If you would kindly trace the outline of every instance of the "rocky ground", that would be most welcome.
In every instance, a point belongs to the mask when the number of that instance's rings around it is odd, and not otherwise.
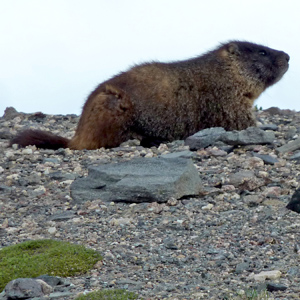
[[[0,120],[0,248],[31,239],[53,238],[81,244],[101,252],[105,258],[89,274],[68,279],[72,282],[71,291],[75,295],[81,292],[105,288],[122,288],[134,291],[145,299],[221,299],[243,293],[244,289],[268,287],[274,299],[299,299],[300,289],[300,238],[299,233],[300,215],[285,208],[299,184],[300,166],[297,157],[297,145],[292,149],[279,151],[275,150],[291,141],[296,144],[300,129],[300,113],[275,109],[257,112],[258,125],[265,125],[275,133],[275,142],[271,145],[257,145],[237,146],[232,149],[225,147],[210,147],[196,151],[193,160],[206,191],[201,196],[182,200],[168,199],[168,203],[123,203],[105,202],[99,199],[76,205],[70,196],[70,186],[76,177],[87,176],[87,166],[129,160],[135,157],[153,157],[167,153],[189,150],[181,140],[149,149],[139,146],[136,141],[126,143],[117,149],[87,151],[75,151],[67,149],[45,150],[28,147],[24,149],[8,148],[8,140],[18,131],[25,128],[39,128],[72,138],[79,116],[67,115],[22,114],[9,108]]]

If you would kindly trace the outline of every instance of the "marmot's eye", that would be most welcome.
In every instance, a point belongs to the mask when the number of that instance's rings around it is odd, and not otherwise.
[[[266,56],[267,54],[268,53],[264,50],[259,50],[259,54],[263,56]]]

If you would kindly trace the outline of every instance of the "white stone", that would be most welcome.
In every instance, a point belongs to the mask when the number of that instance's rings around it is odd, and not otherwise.
[[[79,166],[78,166],[74,168],[74,172],[77,173],[81,172],[82,170],[83,169]]]
[[[72,155],[73,153],[73,151],[71,149],[67,148],[65,150],[65,154],[68,155]]]
[[[56,233],[56,227],[50,227],[48,230],[49,233],[52,234]]]
[[[131,223],[132,223],[133,219],[129,218],[117,218],[119,219],[114,218],[112,219],[111,219],[109,223],[111,224],[109,225],[116,225],[114,226],[121,225],[127,225]]]
[[[202,210],[211,210],[214,206],[214,205],[210,203],[208,204],[207,205],[202,207]]]
[[[42,290],[45,295],[48,295],[53,292],[53,288],[44,281],[40,279],[36,279],[36,281],[40,283],[41,285]]]
[[[4,228],[8,228],[9,226],[7,217],[3,222],[1,227]]]
[[[178,204],[178,200],[176,198],[172,197],[167,201],[167,204],[170,206],[176,206]]]
[[[69,185],[73,183],[72,182],[75,180],[66,180],[61,182],[60,181],[59,186],[63,186],[64,187]]]
[[[245,295],[245,291],[241,289],[237,291],[237,294],[241,296]]]
[[[18,123],[20,123],[22,119],[18,116],[14,118],[13,121],[13,122]]]
[[[41,186],[35,189],[34,190],[35,193],[40,193],[38,194],[42,193],[45,193],[46,192],[46,188],[43,186]]]
[[[253,277],[255,281],[257,281],[261,282],[267,280],[265,279],[275,280],[281,277],[282,272],[278,270],[275,270],[271,271],[263,271],[258,274],[255,274]]]
[[[208,296],[207,293],[200,292],[192,294],[193,298],[196,299],[208,299],[207,296]]]
[[[10,151],[6,151],[8,152],[5,152],[5,156],[8,158],[10,158],[14,156],[14,152]]]
[[[235,193],[233,193],[230,197],[230,199],[235,200],[237,200],[241,198],[239,194]]]
[[[269,173],[264,171],[259,171],[258,173],[258,177],[263,178],[268,178],[269,177]]]
[[[153,157],[153,153],[151,152],[147,153],[147,155],[146,153],[145,158],[149,158]]]
[[[168,146],[167,145],[162,143],[162,144],[159,145],[158,150],[158,151],[163,152],[168,150]]]
[[[11,180],[15,180],[19,178],[19,175],[17,174],[14,174],[7,176],[6,179]]]
[[[22,154],[29,155],[33,153],[33,150],[29,148],[25,149],[23,149],[22,152]]]
[[[76,223],[77,224],[82,222],[82,219],[80,218],[74,218],[72,219],[73,223]]]

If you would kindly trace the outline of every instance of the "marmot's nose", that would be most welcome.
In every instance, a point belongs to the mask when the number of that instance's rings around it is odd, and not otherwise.
[[[290,58],[290,56],[286,53],[284,51],[285,57],[287,62],[289,62]]]

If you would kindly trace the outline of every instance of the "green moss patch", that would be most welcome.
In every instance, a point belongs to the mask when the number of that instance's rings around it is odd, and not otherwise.
[[[127,300],[136,299],[139,297],[135,293],[120,289],[110,289],[112,290],[106,289],[108,290],[101,290],[89,293],[85,295],[81,295],[74,300]]]
[[[0,292],[4,289],[5,285],[11,280],[19,278],[33,278],[45,274],[64,277],[77,275],[85,273],[92,268],[97,261],[102,260],[102,256],[96,251],[88,249],[83,246],[55,240],[35,240],[33,241],[28,241],[18,244],[2,248],[0,251]]]

